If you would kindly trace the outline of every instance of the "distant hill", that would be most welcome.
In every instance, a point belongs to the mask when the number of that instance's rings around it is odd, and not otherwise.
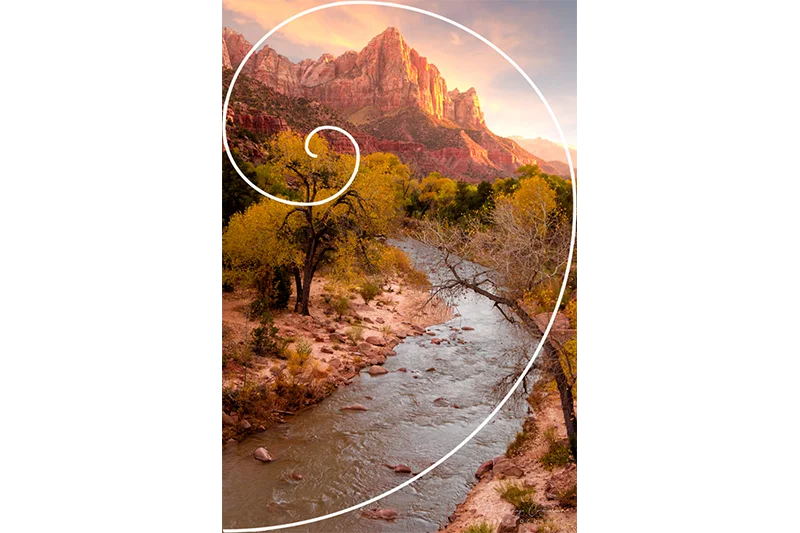
[[[526,150],[549,162],[557,161],[567,165],[568,163],[563,145],[540,137],[533,139],[528,139],[518,136],[508,137],[515,141]],[[570,146],[570,154],[572,158],[573,165],[577,168],[577,149]]]

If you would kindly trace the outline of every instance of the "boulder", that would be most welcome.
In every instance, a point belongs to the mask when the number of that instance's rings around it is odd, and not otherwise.
[[[384,354],[387,356],[396,356],[397,354],[395,350],[389,350]]]
[[[479,466],[475,473],[476,478],[480,479],[487,475],[488,473],[492,471],[493,467],[493,460],[487,460]]]
[[[426,331],[425,334],[430,336],[434,336],[437,334],[433,331]]]
[[[357,350],[363,354],[366,355],[372,353],[373,347],[373,345],[367,342],[362,342],[357,345]]]
[[[496,529],[496,533],[517,533],[518,519],[517,515],[513,513],[504,516],[501,520]]]
[[[337,357],[335,357],[331,359],[328,363],[332,368],[337,369],[341,368],[342,367],[342,363],[340,359]]]
[[[368,317],[363,317],[362,321],[369,324],[373,324],[374,322],[373,320]]]
[[[375,376],[385,374],[389,373],[386,369],[381,366],[376,365],[372,365],[368,371],[370,375]]]
[[[410,474],[412,471],[410,467],[406,465],[400,464],[397,465],[393,467],[393,471],[396,473],[405,473]]]
[[[385,364],[386,360],[386,356],[379,354],[378,354],[371,358],[370,359],[370,364],[373,365],[381,365]]]
[[[243,419],[239,422],[238,426],[240,430],[246,430],[244,431],[251,429],[251,425],[247,420]]]
[[[380,336],[370,336],[365,339],[367,343],[368,343],[375,346],[386,346],[387,342],[385,338]]]
[[[466,326],[461,328],[464,331],[472,331],[475,329],[472,327]]]
[[[273,461],[273,459],[266,449],[263,447],[258,447],[253,453],[254,458],[260,461],[265,463]]]
[[[329,354],[333,354],[335,352],[330,347],[324,346],[320,349],[321,353]]]
[[[496,458],[493,463],[493,469],[494,475],[500,479],[508,477],[523,477],[524,472],[514,461],[503,456]]]
[[[366,510],[362,511],[362,515],[367,518],[374,519],[393,520],[397,518],[398,514],[397,510],[391,509],[373,509],[371,510]]]
[[[434,338],[430,340],[431,344],[440,345],[442,341],[438,338]]]
[[[384,324],[385,322],[385,320],[383,318],[379,317],[378,316],[375,320],[376,323],[380,324]]]
[[[223,411],[222,416],[222,421],[223,425],[231,426],[235,426],[236,422],[234,418]]]
[[[436,368],[435,367],[431,367],[427,369],[426,368],[426,372],[435,372],[436,370]]]

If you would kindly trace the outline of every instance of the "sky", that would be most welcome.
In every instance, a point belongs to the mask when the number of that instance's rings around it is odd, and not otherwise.
[[[463,91],[475,86],[488,127],[495,133],[504,136],[543,137],[560,142],[558,132],[540,99],[524,79],[502,56],[473,36],[447,23],[426,15],[386,6],[352,5],[329,8],[306,15],[290,23],[264,43],[295,62],[308,58],[316,59],[324,53],[339,55],[348,50],[360,51],[371,39],[390,26],[397,27],[408,44],[438,67],[450,90],[456,88]],[[481,34],[510,56],[532,79],[550,104],[564,132],[568,144],[577,146],[577,17],[576,2],[571,0],[439,0],[435,1],[397,0],[445,16]],[[244,35],[249,42],[255,43],[277,24],[306,9],[331,2],[327,0],[223,0],[223,24]]]

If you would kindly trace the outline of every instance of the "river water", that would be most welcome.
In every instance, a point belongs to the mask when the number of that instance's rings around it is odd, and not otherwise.
[[[450,302],[461,316],[432,328],[440,339],[451,336],[451,327],[471,326],[476,329],[459,333],[467,344],[431,345],[430,336],[410,337],[396,347],[397,356],[388,358],[385,366],[389,374],[373,377],[363,371],[350,386],[340,388],[319,404],[288,419],[286,423],[227,447],[223,452],[223,528],[259,527],[303,520],[339,510],[361,502],[398,485],[411,475],[394,473],[383,464],[406,464],[416,473],[438,460],[465,438],[493,410],[501,396],[491,389],[498,379],[513,370],[506,351],[516,345],[512,328],[487,299],[468,293]],[[525,413],[521,402],[511,402],[470,442],[446,462],[416,482],[367,508],[395,508],[400,514],[394,522],[364,518],[359,511],[284,531],[331,533],[420,533],[436,531],[464,498],[475,481],[474,472],[483,461],[503,453],[517,431]],[[418,268],[425,269],[434,281],[438,273],[430,271],[429,262],[436,252],[415,241],[392,242],[410,254]],[[251,454],[256,447],[265,446],[276,460],[265,465],[255,460]],[[341,407],[356,403],[364,404],[369,411],[340,411]],[[292,479],[293,473],[303,476],[301,480]],[[400,367],[408,368],[408,372],[395,372]]]

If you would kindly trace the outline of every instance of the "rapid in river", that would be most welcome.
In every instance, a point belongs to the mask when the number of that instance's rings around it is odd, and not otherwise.
[[[270,526],[312,518],[354,505],[392,488],[411,476],[390,471],[385,465],[405,464],[416,474],[449,452],[484,420],[506,392],[492,391],[500,379],[513,371],[512,357],[506,353],[518,343],[512,327],[486,298],[469,293],[450,301],[459,316],[444,324],[427,328],[444,340],[454,333],[451,328],[474,327],[456,334],[467,343],[431,344],[431,336],[409,337],[394,349],[398,353],[383,365],[390,373],[373,377],[365,372],[318,404],[286,419],[285,423],[226,447],[223,452],[223,528],[240,528]],[[443,464],[413,484],[366,508],[394,508],[400,515],[393,522],[362,517],[360,510],[286,531],[330,533],[420,533],[437,531],[475,482],[474,471],[485,460],[501,454],[519,429],[526,410],[522,402],[512,400],[476,437]],[[410,254],[415,263],[435,282],[439,273],[430,270],[430,260],[437,252],[413,240],[392,243]],[[276,460],[265,465],[251,457],[254,448],[265,446]],[[368,411],[342,411],[341,407],[357,403],[366,406]],[[408,372],[397,372],[403,366]]]

